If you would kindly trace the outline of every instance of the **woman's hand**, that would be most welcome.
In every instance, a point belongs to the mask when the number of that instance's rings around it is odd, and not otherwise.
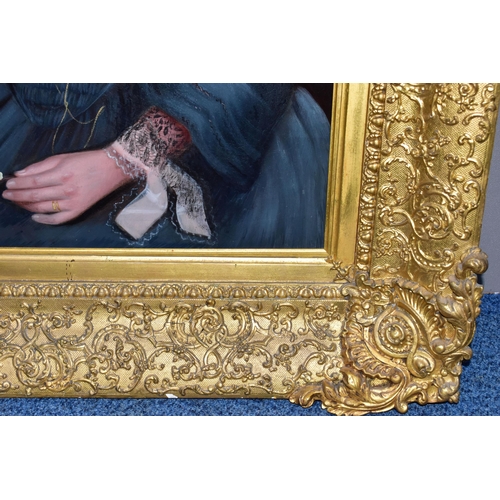
[[[85,152],[57,155],[31,165],[23,170],[16,172],[15,177],[7,182],[3,197],[34,213],[32,219],[38,223],[55,225],[61,224],[76,218],[104,197],[133,179],[118,167],[113,159],[109,158],[104,150],[97,150]]]

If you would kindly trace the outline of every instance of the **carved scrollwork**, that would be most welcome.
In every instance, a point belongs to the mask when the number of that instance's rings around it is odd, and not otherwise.
[[[44,300],[26,301],[21,297],[2,300],[2,306],[8,309],[0,311],[0,388],[5,395],[126,396],[146,397],[183,396],[232,396],[285,397],[297,387],[323,378],[333,380],[339,378],[341,363],[340,337],[344,318],[345,300],[332,300],[323,296],[324,292],[314,287],[273,286],[272,291],[263,286],[251,288],[271,294],[276,290],[294,290],[297,297],[270,301],[232,298],[246,288],[226,286],[227,298],[222,300],[190,298],[192,289],[185,289],[184,298],[123,297],[85,298],[56,298],[49,304]],[[200,285],[196,294],[203,295],[208,292]]]
[[[477,211],[484,197],[486,145],[491,136],[497,113],[498,88],[491,84],[393,84],[387,86],[384,112],[385,120],[381,141],[378,188],[372,199],[376,199],[376,216],[374,220],[374,250],[371,255],[371,277],[378,278],[399,275],[420,283],[436,293],[448,287],[447,278],[459,255],[478,242],[478,234],[474,232],[481,214]]]

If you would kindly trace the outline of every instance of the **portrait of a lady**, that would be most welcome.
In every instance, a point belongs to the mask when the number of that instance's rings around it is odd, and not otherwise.
[[[318,248],[323,246],[330,132],[330,124],[324,110],[303,86],[295,84],[0,84],[0,169],[3,179],[0,219],[2,226],[0,247],[124,248]]]

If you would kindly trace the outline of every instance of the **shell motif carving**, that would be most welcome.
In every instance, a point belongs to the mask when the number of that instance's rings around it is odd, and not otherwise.
[[[457,402],[462,360],[471,358],[471,351],[469,345],[474,335],[475,323],[479,310],[482,287],[478,285],[475,274],[484,272],[487,267],[487,256],[476,248],[468,251],[456,267],[454,275],[449,278],[449,289],[434,295],[417,283],[399,278],[377,282],[369,279],[367,273],[358,272],[355,283],[344,286],[344,293],[350,297],[345,333],[342,338],[344,363],[341,369],[342,381],[328,381],[297,388],[289,400],[307,407],[318,399],[329,412],[341,415],[358,415],[370,412],[382,412],[395,408],[401,412],[407,411],[408,404],[412,402],[420,403]]]

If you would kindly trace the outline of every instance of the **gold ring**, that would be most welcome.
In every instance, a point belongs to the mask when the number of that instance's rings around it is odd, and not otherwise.
[[[62,211],[61,210],[61,209],[57,201],[52,201],[52,205],[53,211],[58,212]]]

